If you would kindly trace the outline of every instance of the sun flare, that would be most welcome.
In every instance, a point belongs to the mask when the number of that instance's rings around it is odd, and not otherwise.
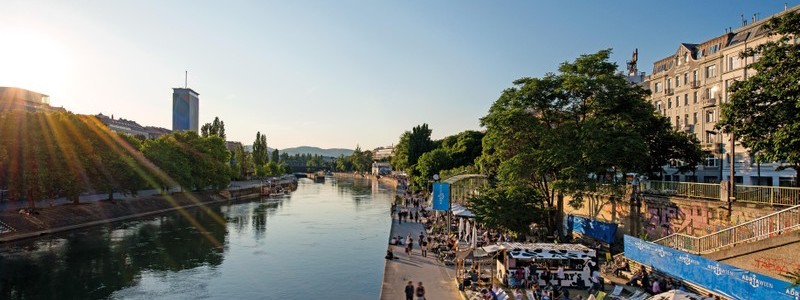
[[[66,79],[69,62],[63,46],[53,37],[39,32],[24,30],[0,30],[0,86],[13,86],[32,90],[46,94],[50,94],[63,87]]]

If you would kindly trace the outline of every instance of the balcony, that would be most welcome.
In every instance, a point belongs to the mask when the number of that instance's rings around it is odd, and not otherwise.
[[[680,131],[686,132],[689,133],[693,133],[694,131],[694,124],[687,124],[680,127]]]
[[[701,99],[702,99],[703,108],[716,106],[717,102],[717,99],[713,98],[707,98],[709,97],[704,95]]]
[[[696,81],[690,81],[689,83],[693,89],[699,88],[701,85],[700,81],[694,80]]]
[[[674,94],[674,89],[672,88],[665,88],[664,90],[664,94],[668,96],[670,96]]]
[[[702,144],[701,142],[701,147],[702,151],[710,152],[714,154],[720,154],[723,144],[719,143],[717,143],[703,142]]]

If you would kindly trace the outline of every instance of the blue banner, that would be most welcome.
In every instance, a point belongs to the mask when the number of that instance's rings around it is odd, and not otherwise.
[[[592,220],[578,216],[569,215],[567,221],[568,228],[577,233],[591,237],[609,244],[613,244],[615,240],[618,224],[608,223]]]
[[[734,299],[768,299],[772,300],[783,299],[800,299],[800,288],[793,288],[790,283],[761,274],[741,269],[696,255],[691,254],[625,235],[624,240],[624,249],[626,257],[681,279],[691,282],[718,293]]]
[[[433,187],[432,200],[434,210],[439,210],[446,211],[450,209],[450,190],[449,183],[433,183]]]

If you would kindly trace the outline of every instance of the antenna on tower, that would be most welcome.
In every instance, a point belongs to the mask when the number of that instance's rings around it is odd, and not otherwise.
[[[188,88],[188,71],[189,70],[185,71],[185,88]]]

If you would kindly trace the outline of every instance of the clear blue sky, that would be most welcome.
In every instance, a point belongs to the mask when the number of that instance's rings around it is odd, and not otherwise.
[[[146,124],[171,128],[171,88],[184,86],[184,71],[189,70],[189,87],[200,93],[200,123],[207,123],[218,115],[226,124],[228,139],[251,144],[257,130],[267,134],[269,147],[283,148],[304,145],[353,148],[358,144],[367,149],[396,143],[400,134],[418,124],[428,123],[436,139],[469,129],[480,130],[479,121],[499,94],[520,76],[538,76],[555,71],[560,63],[604,48],[614,48],[612,59],[623,69],[634,48],[639,48],[639,70],[651,73],[653,61],[671,55],[681,42],[697,43],[722,34],[727,27],[739,28],[741,13],[749,20],[755,12],[762,18],[783,10],[785,1],[346,1],[68,1],[4,0],[0,8],[0,86],[18,86],[51,95],[51,104],[82,114],[105,113]],[[791,0],[788,7],[799,5],[800,1]]]

